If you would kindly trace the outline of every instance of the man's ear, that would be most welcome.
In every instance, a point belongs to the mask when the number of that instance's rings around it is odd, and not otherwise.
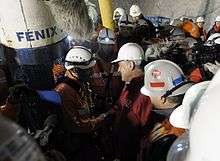
[[[135,63],[132,61],[130,61],[129,63],[129,67],[132,71],[135,67]]]

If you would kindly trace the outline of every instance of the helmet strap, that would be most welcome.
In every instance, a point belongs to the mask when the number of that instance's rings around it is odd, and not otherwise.
[[[166,102],[166,98],[171,95],[172,95],[172,93],[181,87],[187,84],[192,83],[194,82],[190,81],[186,81],[184,82],[183,82],[176,86],[170,90],[168,90],[165,94],[161,96],[161,99],[165,99],[164,102],[165,103]]]

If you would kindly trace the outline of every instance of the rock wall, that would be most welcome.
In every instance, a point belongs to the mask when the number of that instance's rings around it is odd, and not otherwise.
[[[129,12],[129,9],[132,4],[138,4],[142,8],[144,15],[155,16],[163,16],[173,18],[177,18],[183,16],[195,17],[198,16],[204,16],[206,20],[206,29],[210,28],[213,23],[216,16],[220,14],[220,0],[113,0],[114,5],[113,3],[114,8],[118,7],[122,7],[126,9],[127,13]],[[94,0],[92,1],[97,3],[98,0]]]

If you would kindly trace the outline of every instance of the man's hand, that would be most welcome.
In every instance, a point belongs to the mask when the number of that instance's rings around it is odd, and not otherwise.
[[[215,64],[211,63],[208,63],[204,64],[204,66],[205,70],[209,71],[214,74],[216,74],[218,70],[220,67],[220,63],[217,61],[215,61]]]

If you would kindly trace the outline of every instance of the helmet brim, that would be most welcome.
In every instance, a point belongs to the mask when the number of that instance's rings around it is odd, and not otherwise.
[[[146,96],[151,96],[151,92],[150,91],[146,89],[147,88],[143,86],[140,91],[141,91],[142,94]]]
[[[185,84],[173,92],[169,97],[181,95],[185,94],[188,89],[195,84],[192,82],[189,83]]]
[[[84,66],[82,65],[68,65],[68,67],[65,63],[65,66],[66,70],[70,70],[74,68],[87,69],[88,69],[92,67],[96,64],[96,60],[92,60],[89,65]]]
[[[102,44],[111,45],[115,45],[117,43],[115,41],[111,40],[106,41],[104,40],[98,40],[98,43]]]
[[[190,108],[184,105],[181,105],[179,106],[174,110],[170,116],[169,121],[171,124],[172,125],[175,127],[179,128],[188,129],[189,127],[189,118],[187,117],[187,113],[185,112],[188,112],[184,109]]]
[[[122,61],[122,60],[117,58],[117,59],[111,62],[112,63],[116,63]]]

